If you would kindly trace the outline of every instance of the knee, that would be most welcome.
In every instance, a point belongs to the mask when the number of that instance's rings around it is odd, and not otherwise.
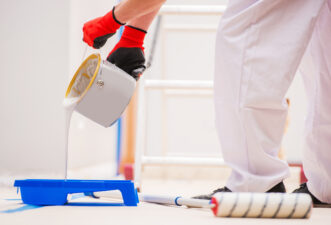
[[[244,96],[240,98],[239,104],[239,108],[242,109],[253,109],[268,110],[287,111],[288,107],[288,103],[287,103],[286,99],[279,98],[275,99],[263,94],[258,94],[260,95],[250,96]]]

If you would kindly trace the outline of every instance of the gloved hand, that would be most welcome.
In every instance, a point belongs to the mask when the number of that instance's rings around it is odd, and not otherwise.
[[[145,64],[145,57],[143,51],[139,48],[133,48],[119,47],[107,57],[107,60],[123,70],[129,74],[137,80],[138,80],[146,68],[144,64]]]
[[[104,16],[103,17],[99,17],[90,21],[86,22],[83,27],[83,41],[87,43],[88,45],[97,49],[101,48],[105,44],[108,39],[109,38],[114,35],[119,27],[124,24],[117,20],[114,13],[115,7],[111,11]]]
[[[120,40],[114,48],[108,55],[107,60],[123,70],[132,76],[133,76],[137,81],[145,69],[145,60],[143,43],[146,31],[135,27],[129,26],[125,26],[122,36]]]

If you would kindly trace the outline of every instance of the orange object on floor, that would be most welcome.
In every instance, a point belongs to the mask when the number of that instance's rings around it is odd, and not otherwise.
[[[136,88],[136,90],[124,114],[123,120],[123,132],[121,155],[120,163],[119,168],[119,173],[123,175],[125,168],[124,170],[125,165],[132,164],[134,164],[135,151],[136,135],[136,120],[137,114],[136,116],[137,110],[137,92],[138,88]]]

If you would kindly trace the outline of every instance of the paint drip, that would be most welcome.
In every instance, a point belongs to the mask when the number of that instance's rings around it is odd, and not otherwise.
[[[80,97],[75,97],[71,98],[65,98],[63,102],[63,105],[65,109],[65,133],[64,131],[65,139],[65,168],[64,175],[65,179],[67,179],[67,175],[68,159],[68,152],[69,136],[70,124],[72,115],[75,108],[78,102],[79,98]]]
[[[63,106],[65,109],[65,133],[64,131],[65,139],[65,165],[64,178],[67,179],[68,163],[68,152],[69,136],[70,124],[73,113],[80,99],[84,97],[84,93],[90,83],[93,76],[95,72],[97,67],[98,61],[97,59],[91,59],[79,70],[77,76],[73,77],[74,81],[73,84],[69,87],[69,91],[66,96],[63,102]]]

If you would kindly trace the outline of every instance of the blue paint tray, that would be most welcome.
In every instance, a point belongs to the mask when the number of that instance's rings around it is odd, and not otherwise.
[[[136,206],[139,202],[137,191],[134,186],[133,182],[128,180],[67,180],[45,179],[28,179],[24,180],[15,180],[14,186],[20,189],[22,201],[26,204],[41,205],[63,205],[67,203],[67,195],[75,193],[90,193],[102,191],[119,190],[121,193],[123,198],[123,202],[125,206]]]

